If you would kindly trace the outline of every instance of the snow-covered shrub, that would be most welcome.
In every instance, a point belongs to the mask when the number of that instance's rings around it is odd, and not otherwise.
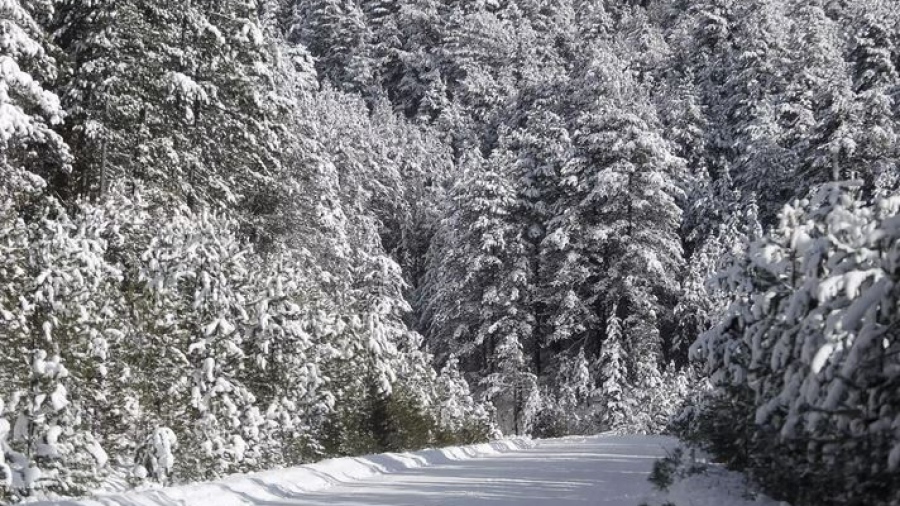
[[[900,494],[900,431],[900,332],[900,195],[880,197],[869,203],[861,199],[855,185],[834,183],[783,209],[778,226],[768,236],[753,243],[745,257],[738,259],[720,274],[720,280],[732,293],[732,303],[717,325],[697,340],[691,352],[702,362],[718,390],[707,408],[711,441],[724,439],[717,429],[744,436],[742,456],[729,459],[743,464],[778,493],[805,503],[832,504],[864,500],[869,504],[892,504]],[[731,413],[722,410],[736,403],[744,408]],[[798,487],[796,476],[805,476]]]
[[[87,213],[76,212],[73,218],[56,199],[40,197],[32,201],[27,222],[8,208],[0,209],[0,253],[5,258],[0,270],[0,338],[9,352],[1,356],[0,395],[8,399],[7,411],[14,428],[7,444],[22,457],[12,485],[19,495],[50,493],[79,494],[96,484],[104,472],[108,460],[102,438],[91,431],[103,423],[113,404],[106,380],[108,369],[104,363],[110,352],[109,333],[117,334],[119,326],[117,288],[120,278],[119,271],[104,259],[106,224]]]
[[[716,455],[719,460],[728,467],[736,469],[747,469],[750,459],[753,426],[745,422],[752,417],[754,408],[752,396],[748,389],[725,389],[713,390],[708,386],[687,399],[670,423],[669,430],[687,443],[701,447]]]
[[[247,336],[245,368],[240,375],[246,383],[251,385],[264,421],[254,429],[258,433],[252,437],[259,439],[260,465],[267,467],[275,465],[297,465],[310,459],[317,450],[316,440],[320,433],[322,425],[334,406],[334,397],[328,389],[328,380],[321,370],[326,357],[334,350],[328,338],[334,318],[323,311],[322,302],[307,284],[307,276],[297,258],[282,251],[267,254],[264,264],[254,266],[254,278],[247,308],[248,316],[242,327]]]
[[[485,405],[474,401],[465,381],[460,375],[455,363],[451,361],[442,371],[431,379],[433,385],[404,382],[395,382],[388,391],[382,389],[375,375],[371,375],[362,383],[352,383],[353,391],[347,385],[339,390],[343,393],[323,430],[323,442],[325,453],[331,455],[352,455],[393,451],[405,451],[428,446],[441,446],[482,442],[497,434]],[[422,389],[435,389],[434,399],[423,398]],[[343,383],[339,379],[332,379],[334,387]]]
[[[167,478],[173,469],[175,461],[174,453],[178,448],[177,437],[173,431],[166,427],[158,427],[137,450],[135,460],[135,465],[132,471],[133,477],[139,480],[150,479],[160,483],[166,483]]]
[[[692,387],[692,382],[689,369],[678,370],[671,364],[668,369],[656,375],[651,376],[643,388],[637,390],[627,397],[627,403],[630,407],[630,415],[623,426],[624,430],[631,433],[658,434],[667,432],[671,419],[678,411]]]
[[[249,250],[235,235],[236,225],[216,216],[179,210],[161,229],[156,241],[141,255],[145,263],[140,277],[150,283],[156,283],[155,294],[170,312],[166,316],[172,320],[174,333],[181,338],[174,343],[187,361],[181,368],[190,372],[181,379],[189,415],[181,427],[183,435],[201,442],[201,451],[186,455],[184,473],[205,469],[210,476],[252,468],[254,462],[244,463],[246,459],[258,458],[258,427],[260,423],[255,397],[239,377],[246,357],[244,349],[248,337],[242,324],[248,320],[249,288],[254,281]],[[207,460],[199,465],[191,461],[192,456]]]
[[[594,386],[589,364],[582,347],[576,355],[560,357],[554,380],[551,384],[543,386],[541,394],[542,404],[533,426],[533,435],[541,437],[555,437],[571,434],[581,434],[594,433],[599,430],[600,412],[605,408],[601,403],[592,402],[596,396],[607,400],[611,397],[602,397]]]
[[[459,370],[456,357],[451,357],[445,365],[437,379],[437,397],[436,401],[437,419],[440,431],[440,442],[448,444],[465,444],[485,441],[498,431],[492,422],[488,408],[482,403],[477,402],[473,397],[468,384]]]
[[[560,405],[549,389],[545,388],[542,392],[543,405],[541,409],[538,413],[534,422],[532,436],[539,438],[555,438],[564,436],[570,434],[568,420],[569,415]]]

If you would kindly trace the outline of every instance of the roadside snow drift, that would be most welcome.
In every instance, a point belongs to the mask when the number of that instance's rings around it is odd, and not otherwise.
[[[215,482],[193,484],[181,486],[130,492],[87,499],[53,501],[32,503],[38,505],[93,506],[125,505],[132,506],[231,506],[261,504],[286,504],[285,499],[318,491],[337,485],[405,470],[451,463],[483,456],[503,454],[535,446],[529,439],[507,439],[488,443],[400,453],[388,453],[368,456],[331,459],[299,467],[241,475],[234,475]]]

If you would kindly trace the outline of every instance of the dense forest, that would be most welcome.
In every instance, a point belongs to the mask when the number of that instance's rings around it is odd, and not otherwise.
[[[0,502],[88,493],[116,476],[134,485],[179,483],[348,455],[484,440],[504,433],[549,436],[614,430],[643,433],[673,431],[752,477],[772,495],[802,505],[900,505],[900,16],[896,0],[0,0]]]

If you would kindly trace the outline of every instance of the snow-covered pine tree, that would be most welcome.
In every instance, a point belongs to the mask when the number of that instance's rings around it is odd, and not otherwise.
[[[135,2],[65,0],[55,10],[51,27],[54,39],[73,63],[60,87],[60,94],[69,117],[64,134],[76,155],[72,176],[56,186],[64,196],[98,196],[103,194],[110,183],[142,178],[146,170],[151,177],[158,166],[153,156],[166,149],[175,150],[179,131],[167,126],[156,130],[157,125],[165,124],[165,83],[161,82],[162,67],[171,64],[166,58],[171,53],[172,27],[178,25],[172,18],[176,13],[147,7],[160,16],[155,23],[168,26],[151,37]],[[152,54],[139,54],[141,48],[154,47]]]
[[[598,387],[596,394],[599,398],[599,424],[601,430],[616,430],[624,427],[630,420],[632,408],[626,395],[628,386],[623,355],[623,338],[621,322],[618,313],[618,309],[615,305],[610,311],[610,315],[607,319],[607,324],[604,341],[601,345],[601,353],[597,365],[599,369],[598,373]]]
[[[800,172],[807,187],[831,181],[858,177],[848,156],[852,153],[853,123],[851,81],[848,66],[843,58],[844,44],[839,23],[828,15],[821,5],[812,4],[807,6],[800,6],[794,14],[788,37],[789,50],[797,68],[804,68],[802,75],[795,74],[789,78],[783,103],[780,107],[779,120],[786,128],[785,143],[799,154]]]
[[[879,478],[895,472],[900,464],[900,445],[890,427],[897,420],[895,332],[896,302],[891,280],[897,276],[896,257],[898,199],[892,196],[867,203],[859,198],[861,183],[834,183],[783,209],[779,225],[769,236],[753,243],[746,255],[722,272],[732,294],[732,304],[722,320],[696,342],[694,350],[726,400],[745,408],[733,412],[725,402],[712,403],[711,417],[725,421],[717,426],[744,435],[742,454],[733,457],[757,470],[756,477],[785,495],[837,505],[848,497],[865,497],[874,504],[888,504],[897,492]],[[800,488],[782,473],[788,470],[809,472],[808,484]],[[713,432],[705,437],[712,442],[724,434]],[[784,448],[799,450],[785,456]]]
[[[762,222],[768,225],[776,221],[776,215],[781,206],[795,196],[798,183],[796,154],[785,146],[784,138],[786,130],[779,120],[780,108],[785,101],[789,76],[795,72],[790,56],[787,29],[791,24],[782,1],[759,0],[748,3],[733,34],[735,41],[733,51],[726,56],[727,74],[721,87],[728,92],[722,103],[721,113],[727,133],[722,140],[721,149],[733,150],[730,155],[732,177],[743,196],[766,195],[760,210]]]
[[[316,453],[322,424],[334,406],[334,395],[328,391],[327,379],[322,374],[322,364],[331,349],[326,338],[327,323],[322,321],[322,300],[316,300],[316,287],[304,285],[309,273],[304,271],[303,264],[288,251],[277,251],[266,256],[264,265],[254,265],[252,271],[259,281],[254,283],[247,306],[248,316],[246,325],[248,363],[240,374],[242,382],[251,389],[258,401],[257,406],[264,411],[265,423],[251,429],[252,436],[260,442],[257,466],[299,465]]]
[[[558,358],[559,364],[554,386],[557,390],[555,398],[559,415],[564,418],[560,421],[564,426],[565,434],[590,433],[595,427],[594,422],[591,418],[593,414],[591,403],[595,387],[594,379],[591,374],[590,367],[583,348],[580,348],[577,354]],[[544,399],[545,405],[550,399]]]
[[[374,82],[375,63],[373,57],[372,34],[367,22],[366,15],[356,0],[297,0],[294,5],[293,16],[293,24],[289,31],[289,41],[304,44],[317,59],[317,69],[320,77],[329,79],[334,87],[349,91],[370,92]]]
[[[72,115],[66,135],[77,156],[73,178],[60,188],[66,195],[102,196],[112,184],[127,182],[165,189],[188,203],[200,201],[233,207],[262,185],[267,185],[278,166],[279,100],[272,100],[271,72],[266,64],[269,48],[265,43],[256,8],[237,0],[208,5],[188,0],[172,4],[67,0],[59,8],[53,20],[53,37],[75,62],[63,85],[63,103]]]
[[[388,45],[388,50],[378,49],[387,53],[382,64],[381,84],[395,108],[407,117],[427,122],[435,120],[449,104],[443,71],[446,64],[443,52],[443,46],[448,35],[448,22],[447,15],[449,7],[439,0],[413,0],[402,3],[395,19],[399,40]]]
[[[439,254],[440,263],[430,268],[434,271],[428,304],[437,306],[428,327],[428,337],[438,353],[459,353],[465,370],[473,373],[499,411],[501,430],[522,431],[529,423],[528,404],[537,390],[525,347],[532,342],[533,320],[529,306],[531,272],[520,226],[511,213],[515,204],[515,195],[496,158],[485,161],[477,151],[466,156],[461,176],[451,195],[451,215],[444,224],[447,250]]]
[[[517,82],[514,74],[526,71],[524,67],[534,60],[522,53],[532,44],[523,44],[521,31],[530,28],[526,20],[521,19],[511,20],[503,19],[500,12],[491,12],[485,9],[470,9],[460,8],[454,10],[448,21],[450,26],[443,53],[448,60],[444,73],[455,102],[460,105],[473,122],[474,133],[480,138],[488,136],[488,132],[481,134],[478,130],[492,119],[502,101],[501,97],[512,96]]]
[[[561,168],[571,154],[571,140],[564,119],[557,113],[549,109],[553,104],[544,98],[534,98],[534,111],[523,112],[524,127],[500,134],[497,158],[503,165],[507,166],[517,193],[516,216],[524,231],[523,238],[531,264],[531,279],[535,288],[531,298],[531,311],[535,319],[534,341],[529,345],[536,374],[543,375],[546,339],[550,331],[547,313],[548,301],[556,297],[552,285],[552,273],[546,266],[544,251],[548,224],[556,212],[559,201],[558,181]],[[532,97],[523,97],[524,102]]]
[[[483,403],[476,402],[468,383],[459,369],[458,362],[456,356],[451,356],[441,370],[438,378],[437,399],[437,407],[438,419],[440,426],[451,434],[459,434],[465,442],[474,442],[485,437],[494,435],[496,428],[491,420],[489,411]]]
[[[9,0],[0,9],[0,32],[4,40],[0,48],[0,65],[4,69],[0,77],[0,164],[0,212],[4,215],[1,219],[16,219],[10,213],[44,187],[48,181],[60,176],[68,170],[72,161],[70,151],[62,138],[52,129],[61,123],[65,115],[58,97],[48,89],[48,84],[57,77],[58,70],[47,43],[44,31],[31,14],[35,11],[46,12],[51,6],[46,2],[29,2],[24,5],[17,0]]]
[[[154,326],[161,323],[168,331],[148,333],[148,337],[160,341],[153,345],[170,350],[166,355],[154,359],[160,369],[146,367],[149,382],[150,406],[162,407],[165,412],[161,419],[164,425],[173,429],[179,441],[191,441],[199,444],[199,448],[184,452],[176,463],[176,471],[181,477],[217,476],[232,471],[253,469],[258,459],[258,430],[263,421],[253,395],[239,377],[244,367],[249,297],[248,291],[252,280],[248,256],[252,253],[236,236],[236,224],[204,211],[196,214],[182,207],[171,215],[142,254],[142,265],[139,275],[157,301],[147,323]]]
[[[636,386],[655,370],[657,363],[669,349],[667,326],[671,320],[684,261],[679,232],[681,216],[678,200],[682,194],[683,162],[672,154],[668,143],[660,135],[655,113],[642,96],[642,92],[613,54],[599,53],[586,72],[582,89],[601,89],[600,97],[582,97],[583,110],[573,121],[575,156],[563,167],[561,184],[565,189],[546,242],[555,250],[555,282],[562,290],[554,306],[555,339],[584,340],[586,348],[596,356],[602,337],[600,323],[608,317],[606,310],[615,306],[621,310],[627,377]]]
[[[868,183],[871,192],[888,195],[900,188],[900,178],[896,169],[900,154],[897,150],[899,131],[896,125],[898,107],[896,98],[900,85],[900,28],[900,14],[884,2],[866,1],[853,6],[850,24],[852,29],[849,61],[859,114],[852,116],[859,124],[860,133],[856,138],[856,145],[850,144],[847,148],[850,161],[860,161],[853,165],[851,175],[862,178]]]
[[[494,338],[494,347],[488,371],[480,383],[486,398],[490,400],[498,411],[498,423],[504,432],[518,435],[531,433],[534,422],[541,408],[541,399],[536,376],[529,368],[529,362],[519,335],[520,330],[509,326],[508,320],[506,325],[498,325],[495,332],[500,335]]]

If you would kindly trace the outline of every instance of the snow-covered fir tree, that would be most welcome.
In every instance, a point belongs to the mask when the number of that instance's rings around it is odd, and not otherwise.
[[[877,199],[869,204],[858,198],[862,183],[830,184],[782,210],[779,225],[770,235],[751,244],[748,253],[722,272],[722,283],[728,283],[733,302],[719,323],[697,341],[694,351],[725,396],[744,396],[752,403],[746,409],[734,412],[712,411],[712,416],[727,418],[733,432],[749,434],[750,442],[741,458],[760,463],[780,461],[776,468],[757,476],[775,486],[786,486],[778,469],[815,468],[827,462],[827,471],[816,472],[816,486],[829,490],[837,498],[860,494],[883,502],[891,495],[890,489],[877,486],[875,476],[896,471],[900,452],[894,433],[888,428],[896,416],[896,402],[891,393],[894,380],[895,340],[890,330],[895,304],[890,280],[896,273],[892,252],[895,247],[896,197]],[[806,449],[789,459],[772,453],[775,446]]]

